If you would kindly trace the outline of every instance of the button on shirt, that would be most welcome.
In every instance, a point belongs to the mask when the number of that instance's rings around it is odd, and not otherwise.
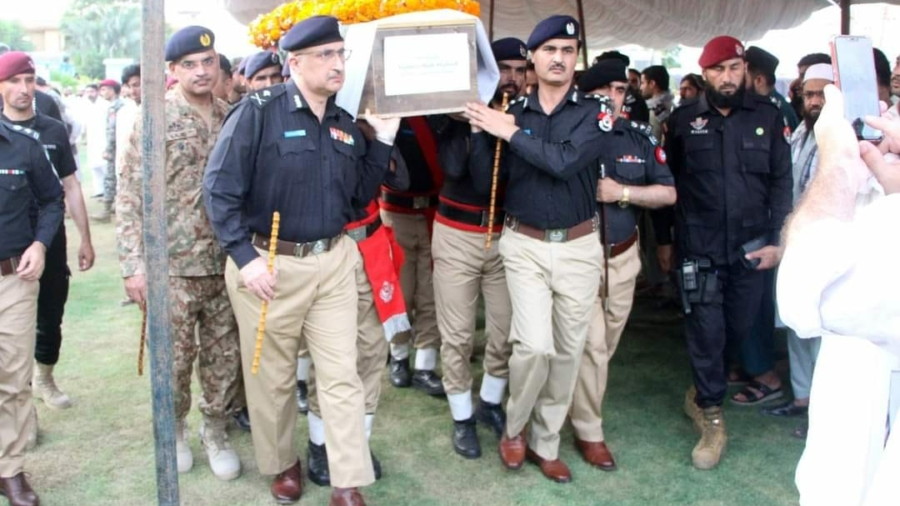
[[[598,126],[598,115],[608,110],[605,99],[586,96],[572,87],[553,111],[547,113],[541,108],[537,91],[511,104],[509,110],[520,130],[513,135],[501,158],[501,179],[507,181],[505,203],[506,212],[523,223],[542,230],[569,228],[593,218],[597,211],[596,190],[599,171],[596,162],[602,152],[608,148],[604,134]],[[480,194],[488,194],[492,181],[495,139],[485,133],[472,134],[472,155],[475,184]]]
[[[348,113],[336,106],[332,96],[328,101],[322,122],[318,120],[293,82],[283,84],[251,93],[230,113],[208,163],[203,185],[209,217],[220,243],[240,268],[259,256],[251,243],[252,233],[270,236],[273,211],[281,212],[279,239],[301,243],[337,236],[352,219],[355,209],[364,208],[372,198],[388,171],[391,147],[377,140],[368,144]]]
[[[58,230],[63,217],[62,187],[35,132],[0,121],[0,238],[0,261],[21,255],[35,240],[49,247]],[[35,200],[39,211],[35,225],[29,217],[29,210]]]

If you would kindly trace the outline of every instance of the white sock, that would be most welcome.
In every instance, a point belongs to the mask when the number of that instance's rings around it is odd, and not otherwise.
[[[448,394],[447,397],[449,402],[452,418],[456,421],[462,421],[470,419],[473,415],[473,409],[471,391],[466,391],[466,392],[455,394]]]
[[[482,401],[493,404],[501,404],[508,381],[507,379],[494,377],[486,373],[485,373],[483,377],[480,393],[480,397]]]
[[[437,349],[429,348],[427,349],[423,349],[417,350],[415,360],[415,370],[431,371],[435,370],[437,357]]]
[[[368,441],[371,436],[374,420],[374,414],[365,414],[365,425],[366,437]]]
[[[391,355],[394,360],[403,360],[409,358],[409,344],[394,344],[390,344]]]
[[[297,362],[297,380],[306,382],[309,377],[309,371],[311,363],[311,359],[308,357],[298,357]]]
[[[309,428],[309,438],[312,443],[320,446],[325,444],[325,428],[323,420],[317,415],[310,410],[307,415]]]

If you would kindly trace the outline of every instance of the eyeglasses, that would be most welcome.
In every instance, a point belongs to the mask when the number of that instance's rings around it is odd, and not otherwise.
[[[806,100],[812,100],[816,98],[824,99],[825,95],[824,91],[806,91],[802,93],[802,97]]]
[[[319,51],[303,52],[294,53],[297,55],[309,55],[314,57],[323,62],[330,62],[336,57],[343,61],[348,61],[353,50],[342,48],[337,50],[331,49]]]
[[[188,70],[192,70],[196,68],[198,64],[205,68],[210,68],[214,65],[218,64],[218,58],[214,57],[208,57],[199,62],[190,60],[182,60],[179,64],[183,69]]]

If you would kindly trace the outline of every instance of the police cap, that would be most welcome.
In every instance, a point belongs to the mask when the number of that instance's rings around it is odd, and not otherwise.
[[[165,49],[165,60],[168,62],[174,62],[188,55],[203,52],[214,48],[215,36],[211,30],[201,26],[188,26],[174,33],[167,43]]]
[[[553,15],[539,22],[529,37],[527,44],[527,48],[533,51],[539,47],[548,40],[555,39],[573,39],[578,40],[579,34],[579,24],[573,17],[565,15]]]
[[[271,51],[262,51],[249,57],[245,69],[245,75],[249,80],[258,72],[271,67],[277,67],[280,69],[282,65],[278,54]]]
[[[302,21],[293,26],[281,39],[280,44],[281,49],[287,51],[296,51],[343,40],[340,32],[337,18],[330,16],[313,16]]]
[[[527,50],[524,42],[516,38],[509,37],[496,40],[491,45],[493,54],[496,61],[513,60],[526,60],[527,54]]]

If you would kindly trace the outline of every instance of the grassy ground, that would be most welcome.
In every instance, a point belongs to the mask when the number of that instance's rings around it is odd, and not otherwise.
[[[488,431],[478,428],[485,454],[480,460],[466,461],[456,456],[450,445],[450,415],[445,401],[385,385],[371,443],[384,466],[384,479],[364,491],[371,505],[728,505],[785,505],[798,503],[792,475],[803,444],[788,434],[797,422],[761,417],[755,408],[726,407],[730,439],[727,455],[718,469],[704,473],[691,468],[690,452],[696,441],[689,421],[681,414],[681,403],[690,375],[678,324],[660,325],[645,317],[629,326],[611,368],[605,423],[608,440],[621,468],[615,473],[598,472],[582,462],[573,448],[570,427],[564,429],[561,456],[572,467],[574,483],[559,486],[544,479],[533,465],[515,473],[504,470],[495,452],[496,439]],[[152,505],[156,501],[149,376],[136,376],[140,315],[136,307],[119,307],[123,292],[119,278],[112,225],[93,226],[98,261],[92,272],[75,274],[65,320],[62,358],[56,372],[59,383],[75,400],[75,407],[65,412],[51,411],[38,402],[41,429],[40,443],[25,464],[44,505]],[[230,434],[244,466],[244,475],[236,481],[222,484],[211,475],[195,432],[192,436],[196,467],[180,479],[182,505],[270,505],[269,479],[260,475],[255,467],[250,435],[234,431]],[[329,490],[308,483],[301,504],[327,504]],[[305,456],[306,422],[302,416],[297,428],[298,451]],[[70,245],[78,246],[77,231],[69,222]],[[195,409],[190,418],[192,429],[198,428],[199,417]]]

